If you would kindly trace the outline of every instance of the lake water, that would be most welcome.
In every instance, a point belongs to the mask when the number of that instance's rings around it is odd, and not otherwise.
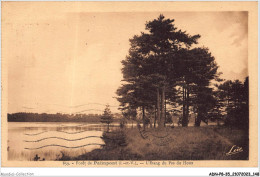
[[[104,143],[101,137],[102,137],[103,132],[107,130],[106,125],[99,124],[77,123],[55,122],[9,122],[8,125],[8,160],[34,160],[36,155],[41,158],[38,160],[55,160],[60,158],[62,154],[72,156],[78,156],[95,149],[101,148]],[[119,124],[112,124],[110,129],[115,129],[119,128]]]

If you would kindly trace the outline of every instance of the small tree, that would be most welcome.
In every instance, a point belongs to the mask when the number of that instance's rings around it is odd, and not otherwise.
[[[102,123],[106,123],[107,125],[107,132],[109,132],[109,126],[113,121],[113,119],[111,111],[108,104],[107,106],[106,104],[106,107],[102,116],[101,117],[101,121]]]

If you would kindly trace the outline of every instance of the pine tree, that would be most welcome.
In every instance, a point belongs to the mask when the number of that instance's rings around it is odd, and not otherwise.
[[[235,126],[243,128],[248,129],[249,117],[249,101],[248,103],[249,97],[248,82],[248,78],[247,76],[243,84],[239,79],[234,81],[228,80],[218,86],[218,96],[219,94],[218,101],[223,104],[220,105],[222,105],[222,109],[224,109],[226,114],[225,115],[226,119],[225,120],[226,125],[231,126]]]
[[[113,122],[113,118],[109,105],[106,105],[106,107],[102,116],[101,117],[101,121],[102,123],[106,123],[107,125],[107,132],[109,132],[109,125]]]
[[[147,22],[145,26],[148,33],[143,32],[139,35],[134,36],[130,41],[131,46],[129,51],[129,55],[122,61],[123,67],[122,71],[124,79],[127,84],[136,87],[126,94],[121,94],[121,92],[131,86],[122,86],[117,93],[120,97],[118,100],[124,104],[124,101],[130,103],[130,102],[137,107],[141,107],[143,111],[143,117],[147,106],[153,106],[155,110],[159,126],[161,127],[165,121],[166,116],[165,109],[167,97],[165,96],[170,95],[165,92],[170,92],[171,94],[175,94],[174,86],[176,81],[176,61],[179,59],[175,56],[177,51],[183,48],[187,48],[194,44],[200,36],[196,35],[192,36],[176,28],[173,23],[175,20],[167,19],[161,14],[157,19]],[[137,93],[139,94],[132,94]]]

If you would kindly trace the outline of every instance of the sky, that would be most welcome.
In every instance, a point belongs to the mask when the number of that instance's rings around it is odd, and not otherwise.
[[[87,12],[71,6],[46,6],[33,3],[24,3],[19,6],[9,3],[2,6],[2,60],[6,62],[8,73],[8,113],[16,112],[77,113],[102,113],[105,104],[110,104],[112,112],[118,112],[119,104],[115,98],[117,89],[121,84],[122,77],[121,68],[121,61],[125,59],[130,46],[129,39],[145,30],[145,23],[156,18],[162,13],[166,18],[175,19],[174,26],[192,35],[201,34],[197,47],[202,46],[208,47],[210,51],[215,58],[224,79],[238,79],[242,81],[247,76],[248,48],[248,16],[247,12],[155,12]]]

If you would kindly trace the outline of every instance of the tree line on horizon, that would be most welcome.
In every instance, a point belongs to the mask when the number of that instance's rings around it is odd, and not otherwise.
[[[100,122],[102,115],[100,114],[64,114],[58,113],[54,114],[40,113],[33,113],[23,112],[19,112],[17,113],[7,114],[8,123],[9,122],[97,122],[95,123]],[[118,116],[117,112],[116,114],[112,114],[114,115],[118,117]]]
[[[133,36],[130,40],[130,48],[128,54],[122,63],[123,84],[118,88],[116,92],[118,96],[117,99],[120,103],[120,108],[125,118],[129,119],[136,120],[138,112],[142,112],[142,118],[143,128],[153,120],[154,128],[158,123],[158,127],[163,127],[170,120],[166,117],[170,115],[179,115],[180,124],[184,127],[188,126],[189,120],[191,113],[195,115],[195,126],[200,126],[202,121],[207,122],[210,120],[224,120],[226,125],[243,127],[248,124],[249,111],[248,98],[248,76],[243,83],[239,80],[231,81],[232,80],[225,81],[219,77],[223,74],[217,71],[219,67],[214,58],[207,47],[195,47],[201,35],[191,35],[186,32],[179,29],[174,25],[174,19],[168,19],[161,15],[156,19],[146,22],[145,27],[146,32],[141,32],[141,34]]]

